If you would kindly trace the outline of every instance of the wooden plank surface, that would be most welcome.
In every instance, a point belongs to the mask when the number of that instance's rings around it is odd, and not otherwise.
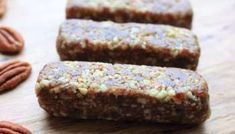
[[[0,55],[0,61],[11,59],[19,59],[27,61],[31,63],[33,67],[33,72],[30,78],[16,89],[0,95],[0,120],[7,120],[19,123],[29,128],[34,134],[58,134],[91,133],[162,133],[171,133],[169,132],[204,134],[202,133],[215,134],[234,134],[235,130],[234,126],[235,122],[235,92],[234,88],[235,84],[235,10],[235,0],[191,0],[195,14],[193,31],[198,35],[202,50],[198,72],[204,76],[209,83],[210,93],[210,98],[212,113],[211,118],[203,124],[198,126],[183,126],[142,123],[124,123],[107,121],[93,120],[77,120],[50,118],[39,106],[34,91],[34,86],[38,73],[45,63],[59,60],[55,47],[55,41],[59,26],[64,20],[64,12],[66,0],[8,0],[8,11],[6,15],[0,22],[0,24],[4,24],[12,27],[18,30],[25,37],[26,46],[23,53],[17,56],[6,56]]]

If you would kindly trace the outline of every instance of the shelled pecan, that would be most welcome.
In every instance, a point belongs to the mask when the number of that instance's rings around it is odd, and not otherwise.
[[[10,90],[16,87],[25,80],[27,79],[31,72],[31,65],[29,63],[20,61],[8,61],[10,62],[0,63],[0,92]]]
[[[28,129],[17,124],[11,122],[5,121],[0,121],[0,134],[32,134]]]
[[[7,54],[16,54],[21,52],[24,46],[24,41],[22,36],[18,32],[11,28],[10,27],[0,26],[0,53]]]
[[[3,15],[4,17],[4,15],[6,11],[6,0],[0,0],[0,19]]]

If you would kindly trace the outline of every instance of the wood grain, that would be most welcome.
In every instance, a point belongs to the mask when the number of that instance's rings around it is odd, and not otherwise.
[[[20,85],[17,89],[0,95],[0,120],[9,120],[23,125],[29,128],[34,134],[58,134],[91,133],[179,133],[208,134],[234,134],[235,130],[234,126],[235,122],[235,92],[234,88],[235,84],[235,24],[235,0],[222,0],[218,1],[212,0],[191,0],[195,13],[193,31],[198,35],[202,50],[198,72],[206,78],[209,84],[210,90],[210,98],[212,113],[211,118],[203,124],[198,126],[186,126],[168,125],[149,123],[125,123],[96,120],[76,120],[52,118],[47,115],[39,106],[34,91],[34,86],[38,73],[45,63],[59,60],[55,47],[55,41],[59,26],[64,20],[65,0],[8,0],[8,11],[0,23],[12,27],[21,32],[25,39],[26,43],[24,52],[17,56],[6,56],[0,55],[0,61],[12,59],[20,59],[30,62],[33,66],[33,72],[31,76],[27,81]]]

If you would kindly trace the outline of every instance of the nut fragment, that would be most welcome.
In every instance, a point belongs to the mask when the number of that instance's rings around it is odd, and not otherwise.
[[[22,50],[24,46],[24,42],[23,38],[18,32],[11,28],[3,26],[0,26],[0,53],[7,54],[16,54],[22,51]]]
[[[16,87],[25,80],[27,79],[31,72],[31,65],[29,63],[20,61],[12,61],[8,62],[0,64],[0,92],[10,90]]]
[[[17,124],[6,121],[0,121],[0,134],[32,134],[28,129],[21,126]]]
[[[0,0],[0,18],[5,14],[6,10],[6,0]]]

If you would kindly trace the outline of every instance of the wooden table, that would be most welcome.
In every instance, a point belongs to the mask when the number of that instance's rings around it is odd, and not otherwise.
[[[94,120],[80,120],[60,119],[49,117],[46,112],[39,107],[34,91],[34,86],[38,73],[45,63],[59,60],[55,47],[55,41],[59,26],[64,20],[64,12],[66,0],[8,0],[8,11],[6,15],[0,22],[1,23],[12,27],[21,32],[24,37],[26,42],[26,46],[23,53],[17,56],[13,56],[9,57],[0,55],[0,61],[11,59],[20,59],[30,62],[33,66],[33,73],[29,79],[14,90],[0,95],[0,120],[9,120],[23,125],[29,128],[33,133],[38,134],[95,133],[158,133],[163,132],[168,133],[172,132],[185,133],[193,133],[198,134],[203,133],[216,134],[214,133],[223,134],[235,133],[235,48],[235,0],[191,0],[195,13],[194,24],[193,31],[198,35],[202,50],[198,72],[206,78],[209,84],[210,91],[210,98],[212,113],[211,118],[203,124],[195,127],[189,126],[181,126],[144,123],[134,123],[130,124],[117,122]]]

